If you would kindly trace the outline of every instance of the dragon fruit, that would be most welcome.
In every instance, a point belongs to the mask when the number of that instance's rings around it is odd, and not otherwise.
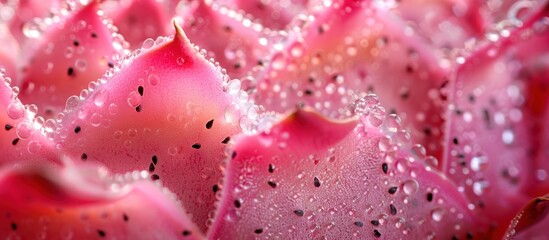
[[[0,110],[0,236],[9,239],[352,239],[545,239],[549,185],[549,47],[549,2],[545,0],[504,1],[442,0],[372,0],[247,1],[227,0],[61,0],[0,2]]]

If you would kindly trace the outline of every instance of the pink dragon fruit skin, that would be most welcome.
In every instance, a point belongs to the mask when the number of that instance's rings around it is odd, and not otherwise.
[[[320,1],[314,0],[293,0],[289,1],[271,0],[264,1],[262,0],[222,0],[221,3],[231,8],[232,9],[239,10],[251,15],[255,20],[264,26],[273,29],[285,29],[290,22],[299,14],[307,10],[320,6]]]
[[[19,45],[6,26],[0,23],[0,41],[3,43],[0,47],[0,68],[3,69],[3,75],[8,76],[12,79],[17,79],[17,57],[19,53]]]
[[[136,49],[141,47],[142,42],[148,38],[155,38],[158,36],[166,36],[174,33],[173,28],[168,24],[170,21],[170,12],[168,11],[169,5],[165,1],[147,0],[127,0],[125,1],[106,1],[102,3],[102,9],[104,9],[109,17],[113,20],[113,24],[118,27],[118,32],[123,35],[130,45],[131,49]]]
[[[25,31],[32,30],[32,24],[27,23],[35,18],[39,18],[48,16],[51,8],[59,7],[61,1],[55,0],[20,0],[16,1],[6,0],[0,3],[0,7],[9,11],[12,11],[10,18],[1,20],[5,20],[11,32],[16,39],[20,42],[25,42]]]
[[[544,43],[548,41],[546,29],[530,35],[523,35],[531,31],[535,22],[542,20],[547,13],[542,9],[538,9],[538,14],[520,28],[511,32],[509,37],[493,43],[488,43],[477,51],[473,52],[457,70],[457,78],[451,95],[453,108],[449,110],[448,142],[442,169],[468,197],[472,205],[479,214],[492,220],[497,227],[505,227],[514,214],[531,198],[547,192],[548,188],[545,180],[540,178],[547,169],[547,154],[539,150],[544,148],[543,141],[548,138],[542,135],[548,119],[540,112],[547,108],[547,100],[542,83],[549,84],[547,76],[538,80],[528,70],[528,63],[543,56]],[[532,88],[537,89],[541,84],[540,93],[532,92]],[[511,211],[500,211],[495,209],[507,208]]]
[[[177,28],[177,32],[174,38],[158,38],[155,42],[151,39],[145,41],[142,48],[133,53],[132,57],[124,60],[101,80],[86,100],[74,103],[73,108],[66,112],[54,140],[64,151],[75,159],[102,163],[111,170],[118,173],[134,170],[148,169],[152,179],[162,181],[164,185],[176,193],[193,220],[202,230],[206,230],[206,223],[214,209],[215,189],[222,176],[220,165],[225,156],[224,149],[231,136],[241,131],[241,127],[248,119],[246,114],[255,111],[255,107],[246,102],[241,102],[237,97],[242,93],[232,82],[226,82],[227,76],[222,74],[219,67],[208,61],[191,44],[181,29]]]
[[[519,240],[526,239],[544,239],[546,235],[547,229],[547,224],[549,223],[549,219],[547,215],[548,211],[548,200],[547,196],[543,196],[531,200],[524,208],[520,210],[516,217],[512,220],[507,230],[504,235],[502,235],[504,239],[515,239]]]
[[[442,128],[444,122],[440,113],[444,106],[445,95],[441,90],[447,83],[447,70],[439,66],[438,61],[433,52],[416,36],[408,36],[400,31],[404,27],[400,21],[384,9],[372,6],[366,1],[342,1],[315,15],[315,21],[302,23],[305,27],[293,36],[285,49],[275,55],[265,71],[258,75],[257,92],[254,96],[257,103],[263,105],[266,109],[281,112],[302,104],[314,107],[325,115],[333,117],[342,117],[346,108],[356,97],[372,92],[379,96],[383,107],[401,117],[405,126],[411,133],[414,142],[424,145],[429,155],[440,156],[442,152],[441,144],[443,135]]]
[[[466,201],[453,185],[435,170],[428,167],[410,152],[411,145],[385,134],[378,126],[380,116],[365,114],[358,118],[335,123],[326,119],[309,109],[299,109],[272,126],[254,135],[240,135],[235,138],[232,156],[227,165],[220,207],[209,235],[209,239],[227,239],[235,237],[239,239],[270,238],[312,239],[325,238],[393,239],[406,238],[415,239],[435,237],[443,239],[481,237],[485,233],[475,231],[483,228],[466,206]],[[386,118],[385,125],[398,128],[390,117]],[[364,111],[375,109],[375,105],[367,105]],[[386,152],[392,144],[400,146]],[[316,132],[312,138],[310,132]]]
[[[421,36],[435,46],[444,49],[450,49],[464,46],[464,43],[472,37],[480,37],[485,31],[487,21],[479,9],[481,3],[477,1],[463,0],[415,0],[413,1],[403,1],[395,6],[393,11],[407,21],[412,22],[411,27]]]
[[[104,23],[104,18],[97,14],[99,1],[93,1],[89,4],[79,8],[62,17],[61,23],[50,25],[44,29],[44,33],[36,39],[29,40],[25,46],[23,54],[25,58],[22,68],[20,99],[25,103],[33,103],[37,105],[40,111],[39,115],[52,118],[62,111],[69,96],[79,94],[80,89],[85,89],[91,81],[100,77],[108,68],[113,66],[118,55],[123,53],[124,41]]]
[[[190,10],[181,12],[178,16],[183,20],[182,26],[192,42],[198,46],[208,51],[208,57],[214,58],[227,72],[227,74],[233,78],[243,78],[253,69],[262,65],[270,55],[268,44],[260,44],[259,38],[264,38],[267,33],[262,25],[253,22],[244,15],[221,4],[212,1],[200,0],[188,4]],[[224,39],[224,41],[212,41],[212,39]]]
[[[71,10],[64,14],[53,0],[58,15],[39,38],[23,38],[22,29],[12,27],[36,16],[45,16],[49,1],[21,1],[17,3],[22,14],[0,24],[0,28],[11,27],[17,43],[8,34],[0,37],[10,43],[0,47],[0,84],[0,129],[0,237],[57,239],[61,238],[182,239],[332,238],[387,239],[530,239],[543,238],[547,224],[546,195],[549,191],[547,178],[549,133],[547,29],[547,0],[518,1],[428,0],[387,1],[337,0],[331,1],[290,1],[190,0],[161,2],[145,0],[91,1],[84,7],[75,7],[87,1],[60,3]],[[182,29],[168,24],[171,17],[182,20]],[[137,51],[119,59],[129,46]],[[176,32],[175,36],[144,39]],[[260,114],[264,109],[275,113]]]
[[[115,239],[203,239],[201,231],[189,219],[182,208],[175,202],[172,194],[147,178],[147,172],[134,172],[123,175],[111,176],[102,168],[90,164],[68,165],[62,166],[35,161],[4,168],[0,171],[0,208],[2,212],[0,231],[0,235],[9,239],[93,239],[98,238]]]
[[[17,95],[7,83],[7,77],[0,73],[0,109],[4,109],[0,113],[0,152],[2,152],[2,157],[0,157],[0,167],[8,163],[19,161],[36,159],[49,160],[55,160],[54,156],[51,151],[54,147],[53,143],[49,141],[46,134],[41,131],[40,127],[35,126],[38,122],[44,124],[44,120],[35,118],[36,112],[36,106],[29,105],[25,106],[21,102],[17,97]]]

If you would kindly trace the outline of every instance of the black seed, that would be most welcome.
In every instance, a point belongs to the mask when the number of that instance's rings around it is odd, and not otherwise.
[[[468,97],[469,102],[474,103],[475,101],[475,96],[472,94],[471,93]]]
[[[224,144],[226,144],[230,141],[230,137],[227,137],[223,139],[221,143]]]
[[[293,211],[297,216],[302,217],[304,216],[304,211],[302,210],[295,210]]]
[[[387,36],[383,36],[382,35],[381,40],[384,44],[386,44],[390,41],[389,40]]]
[[[473,234],[469,232],[466,234],[466,238],[469,240],[473,239]]]
[[[73,44],[74,46],[78,47],[79,45],[79,41],[75,40],[74,39]]]
[[[446,80],[441,84],[440,89],[441,89],[445,88],[449,82],[449,80]]]
[[[91,37],[93,38],[97,38],[97,34],[95,33],[91,33]]]
[[[313,94],[312,90],[308,90],[308,89],[304,91],[305,96],[306,95],[310,95],[309,96]]]
[[[229,32],[233,29],[229,26],[224,26],[223,29],[228,32]]]
[[[354,222],[354,225],[359,227],[363,227],[364,223],[363,225],[363,222],[359,221],[355,221],[357,222]]]
[[[395,206],[392,204],[390,204],[390,212],[392,215],[396,215],[397,214],[397,210]]]
[[[380,222],[377,220],[373,220],[372,219],[371,224],[375,226],[379,226]]]
[[[309,77],[308,80],[310,83],[314,83],[315,82],[315,78],[311,77]]]
[[[408,99],[410,94],[409,95],[409,91],[405,91],[403,92],[402,92],[400,96],[402,100],[404,100]]]
[[[241,68],[241,64],[239,63],[237,63],[232,66],[236,69],[237,69]]]
[[[5,130],[8,131],[12,129],[14,127],[8,124],[5,125]]]
[[[123,215],[123,219],[126,223],[127,221],[128,223],[129,217],[128,215],[124,213]]]
[[[374,235],[376,238],[380,238],[381,237],[381,233],[377,230],[374,230]]]
[[[259,66],[263,66],[264,63],[262,62],[264,61],[258,60],[257,63]]]
[[[269,164],[268,172],[269,171],[271,173],[273,173],[275,169],[275,166],[273,164]]]
[[[201,148],[201,144],[197,143],[196,143],[192,145],[192,148],[196,149],[200,149]]]
[[[158,161],[158,157],[155,155],[153,155],[152,158],[152,163],[156,165]]]
[[[411,65],[407,65],[406,68],[406,72],[409,73],[413,73],[414,71],[413,67]]]
[[[387,174],[388,170],[388,164],[387,163],[383,163],[382,165],[382,169],[385,174]]]
[[[324,28],[321,26],[318,27],[318,32],[319,34],[323,34],[324,32]]]
[[[142,111],[142,107],[143,106],[139,105],[135,108],[136,110],[136,112],[141,112]]]
[[[155,181],[160,179],[160,178],[157,174],[153,174],[151,177],[151,179]]]
[[[390,187],[388,191],[389,194],[393,194],[396,193],[397,189],[398,191],[398,187],[394,186],[392,187]]]
[[[237,155],[237,152],[235,151],[233,151],[231,157],[231,159],[235,159]]]
[[[459,238],[455,235],[453,235],[452,238],[452,240],[459,240]]]
[[[427,193],[427,201],[430,202],[433,200],[433,194],[431,193]]]
[[[81,155],[81,159],[85,161],[85,159],[86,161],[88,157],[86,153],[84,153]]]
[[[242,200],[238,199],[234,201],[234,204],[236,208],[240,208],[241,206],[241,201]]]
[[[74,132],[78,134],[81,130],[81,127],[80,126],[76,126],[74,130]]]
[[[208,129],[211,129],[213,127],[214,119],[209,120],[206,124],[206,128]]]
[[[149,166],[149,172],[154,172],[155,170],[155,166],[152,162]]]
[[[319,179],[316,177],[314,177],[314,186],[316,187],[320,187],[321,184]]]
[[[99,236],[101,237],[105,237],[106,236],[106,232],[102,230],[97,230]]]
[[[219,191],[219,187],[216,183],[214,186],[213,184],[212,191],[215,193]]]
[[[182,233],[183,236],[187,236],[191,235],[191,232],[187,230],[184,230]]]
[[[71,67],[69,67],[67,71],[68,76],[73,76],[74,74],[74,69]]]
[[[459,143],[458,139],[456,138],[458,137],[454,137],[453,139],[453,143],[456,145],[460,144]]]
[[[12,143],[13,146],[17,145],[18,141],[19,143],[19,138],[17,138],[13,140]]]
[[[263,231],[263,229],[261,228],[257,229],[255,229],[254,232],[256,234],[261,234]]]
[[[111,68],[115,67],[114,66],[114,63],[110,62],[108,62],[108,66]]]
[[[432,134],[431,129],[429,127],[425,127],[427,128],[424,128],[424,132],[426,136],[431,136]]]
[[[277,187],[277,183],[270,181],[267,182],[270,187],[272,188],[276,188]]]
[[[15,230],[13,231],[17,230],[17,224],[14,222],[12,222],[11,225],[12,230]]]
[[[483,117],[487,124],[489,125],[490,123],[490,114],[488,110],[489,109],[483,109]]]
[[[143,96],[144,92],[144,87],[143,86],[139,86],[138,88],[138,92],[140,96]]]

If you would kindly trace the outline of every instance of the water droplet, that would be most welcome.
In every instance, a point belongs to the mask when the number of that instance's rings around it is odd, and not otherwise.
[[[23,29],[22,30],[24,35],[29,38],[36,38],[40,37],[42,33],[42,29],[39,23],[38,24],[38,19],[34,19],[32,20],[27,22],[23,25]]]
[[[115,103],[111,103],[108,108],[109,114],[114,115],[116,115],[118,112],[118,107]]]
[[[383,124],[384,129],[387,133],[392,134],[396,133],[397,131],[400,127],[401,120],[400,119],[396,114],[391,114],[387,116],[384,121]]]
[[[10,118],[14,120],[16,120],[24,116],[25,111],[24,107],[20,101],[16,100],[12,100],[8,106],[7,109],[7,113]]]
[[[285,60],[283,55],[279,53],[280,54],[275,55],[272,60],[272,68],[276,70],[280,70],[284,69],[285,65]]]
[[[127,101],[128,105],[133,108],[137,107],[137,106],[141,105],[141,97],[139,93],[135,91],[132,91],[128,96]]]
[[[473,171],[479,171],[484,169],[486,165],[487,159],[485,156],[476,156],[472,158],[470,162],[470,166]]]
[[[412,179],[413,180],[407,180],[407,181],[403,183],[403,190],[407,195],[411,195],[417,192],[419,187],[419,185],[417,181]]]
[[[87,64],[86,60],[82,59],[78,59],[77,61],[76,59],[75,66],[78,70],[82,71],[86,70],[87,66]]]
[[[183,65],[185,61],[182,57],[178,57],[176,60],[177,64],[179,65]]]
[[[152,74],[150,76],[149,74],[148,80],[149,84],[153,86],[155,86],[159,83],[159,79],[156,75]]]
[[[478,182],[474,182],[472,188],[473,186],[473,191],[477,196],[481,196],[484,192],[485,190],[488,186],[489,185],[487,181],[476,181]]]
[[[122,137],[123,136],[123,132],[119,130],[115,131],[113,134],[113,138],[116,140],[120,140]]]
[[[90,119],[91,125],[95,127],[99,126],[101,124],[102,116],[100,113],[93,113]]]
[[[231,123],[235,123],[238,118],[238,110],[235,105],[230,105],[228,106],[227,106],[224,112],[224,117],[226,121],[226,122]]]
[[[426,155],[426,150],[423,146],[419,144],[415,144],[411,149],[411,153],[414,154],[412,155],[419,159],[424,159]]]
[[[434,209],[431,213],[431,216],[434,221],[439,222],[442,220],[445,213],[445,210],[440,208],[438,208]]]
[[[104,89],[100,89],[94,96],[94,102],[97,107],[102,107],[108,98],[108,92]]]
[[[77,96],[73,95],[68,98],[66,102],[65,111],[69,112],[72,111],[78,107],[80,99],[79,100],[79,96]]]
[[[381,151],[386,152],[390,150],[392,143],[392,142],[391,138],[387,136],[383,136],[382,138],[381,136],[378,146]]]
[[[40,152],[41,147],[40,143],[39,143],[36,141],[33,141],[29,142],[29,143],[27,147],[27,151],[32,154],[34,154],[38,152],[39,150]]]
[[[302,56],[304,51],[303,48],[302,44],[300,42],[296,42],[290,49],[290,53],[292,56],[297,58]]]
[[[511,129],[507,129],[502,132],[502,141],[507,145],[512,144],[514,141],[515,136],[514,135],[513,131]]]
[[[17,136],[21,139],[26,139],[30,137],[32,133],[32,128],[31,124],[25,121],[20,123],[17,126],[16,132]]]
[[[240,80],[236,79],[232,79],[228,84],[228,93],[231,95],[236,95],[239,91],[241,88],[241,84]]]
[[[145,50],[150,48],[154,46],[155,43],[153,39],[149,38],[145,40],[142,45],[142,49],[144,49]]]

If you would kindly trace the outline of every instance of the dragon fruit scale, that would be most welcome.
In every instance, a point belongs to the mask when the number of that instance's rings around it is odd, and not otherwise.
[[[549,0],[249,0],[1,0],[0,5],[0,203],[0,239],[547,239],[549,176]]]

